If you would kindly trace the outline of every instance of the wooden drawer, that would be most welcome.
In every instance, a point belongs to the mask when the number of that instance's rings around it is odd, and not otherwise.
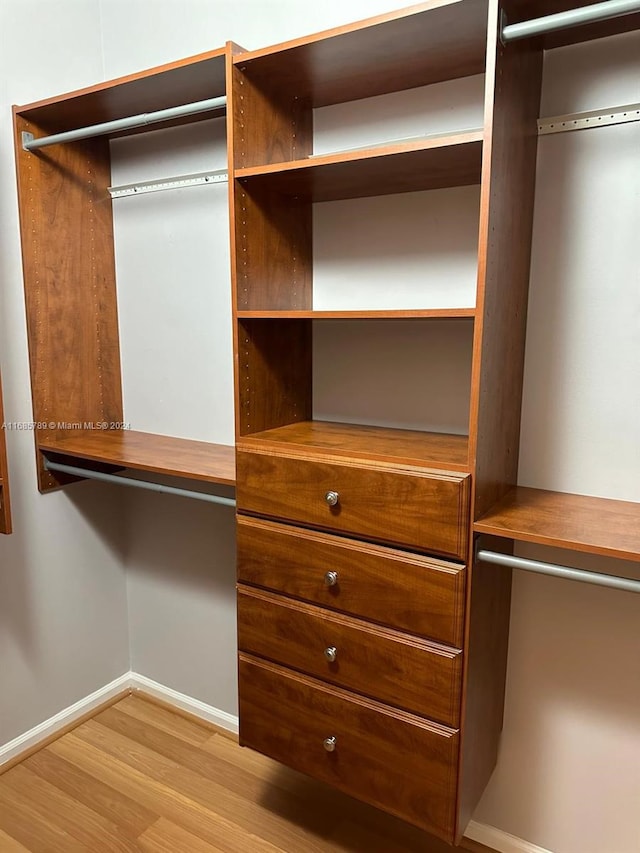
[[[237,449],[237,503],[239,511],[274,517],[376,540],[443,554],[465,561],[468,544],[469,475],[418,469],[400,469],[378,464],[322,461],[299,456],[291,457]],[[337,505],[329,506],[324,496],[329,492],[335,492],[340,496]]]
[[[459,724],[462,655],[459,651],[432,644],[427,641],[276,595],[240,586],[238,590],[238,645],[240,650],[256,654],[346,688],[454,727]]]
[[[333,785],[349,794],[394,814],[451,843],[453,839],[458,745],[458,732],[320,683],[272,664],[241,654],[239,666],[240,742],[300,771]],[[335,749],[329,753],[325,747],[326,738],[335,738]]]
[[[459,565],[419,555],[245,516],[238,516],[237,523],[239,580],[414,633],[461,648],[463,640],[465,569]],[[336,574],[326,579],[327,572]]]

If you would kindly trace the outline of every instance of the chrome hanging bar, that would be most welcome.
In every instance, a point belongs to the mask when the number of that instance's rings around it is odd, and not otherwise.
[[[65,143],[116,132],[140,127],[181,117],[185,117],[226,107],[226,95],[148,113],[141,114],[55,134],[35,139],[32,133],[23,132],[22,137],[23,148],[28,151],[33,151],[51,145]]]
[[[606,0],[599,3],[546,16],[528,21],[503,26],[501,39],[505,43],[546,33],[619,17],[640,11],[640,0]]]
[[[476,558],[480,561],[531,572],[553,576],[562,578],[636,593],[640,593],[640,580],[636,580],[578,569],[556,564],[532,560],[481,549],[477,551]]]
[[[235,507],[236,503],[235,499],[156,483],[105,473],[70,465],[55,462],[45,459],[44,466],[46,470],[59,472],[90,479],[143,489],[151,491],[185,497],[228,506]]]

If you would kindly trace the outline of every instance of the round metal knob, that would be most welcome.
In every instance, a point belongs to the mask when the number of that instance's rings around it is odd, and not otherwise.
[[[337,740],[335,736],[331,736],[324,739],[324,748],[327,752],[331,752],[335,751],[336,747]]]
[[[339,501],[339,493],[331,490],[326,492],[325,496],[325,500],[328,505],[333,507],[337,505]]]
[[[326,571],[324,578],[324,582],[326,586],[331,587],[337,585],[338,581],[338,573],[335,571]]]
[[[327,647],[324,651],[324,656],[328,662],[335,662],[337,655],[337,648],[333,646]]]

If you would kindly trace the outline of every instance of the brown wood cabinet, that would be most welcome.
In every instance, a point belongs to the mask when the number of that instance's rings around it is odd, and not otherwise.
[[[570,518],[562,518],[567,499],[537,500],[516,485],[539,108],[543,49],[637,27],[635,17],[503,45],[499,37],[503,13],[511,23],[583,4],[558,0],[464,0],[458,3],[438,0],[327,32],[233,57],[230,81],[230,170],[234,177],[231,198],[236,377],[238,548],[241,742],[401,816],[453,844],[460,838],[495,765],[502,721],[510,600],[510,571],[474,561],[474,530],[496,536],[491,547],[510,552],[515,538],[543,541],[571,545],[586,537],[574,515],[597,510],[574,500]],[[395,306],[390,312],[315,308],[313,256],[314,203],[480,185],[477,289],[474,307]],[[330,319],[417,319],[428,336],[434,325],[456,317],[474,325],[467,434],[450,435],[321,420],[314,415],[313,329]],[[351,150],[314,153],[314,109],[483,73],[485,77],[484,127]],[[625,517],[640,520],[639,507],[606,502],[619,530]],[[591,550],[609,554],[613,536],[595,531]],[[620,557],[639,550],[636,535],[620,537]],[[419,730],[425,738],[411,759],[406,746]],[[553,513],[546,536],[546,517],[532,515],[532,503]],[[435,765],[429,740],[447,746]],[[448,725],[448,734],[415,727]],[[398,723],[400,709],[413,715]]]
[[[45,457],[113,470],[124,467],[228,484],[237,481],[240,742],[401,817],[453,844],[459,840],[494,768],[502,723],[510,602],[510,571],[475,561],[474,535],[491,535],[495,550],[511,551],[514,540],[531,541],[639,560],[639,505],[516,488],[537,139],[543,49],[638,28],[638,14],[505,45],[499,37],[503,13],[511,23],[585,4],[577,0],[431,0],[416,6],[272,47],[246,52],[229,43],[226,48],[14,110],[25,287],[40,490],[48,491],[74,479],[45,470]],[[123,431],[111,209],[109,145],[104,135],[31,153],[22,146],[22,133],[42,136],[227,93],[237,464],[231,448]],[[314,203],[471,186],[480,186],[476,299],[472,306],[395,305],[390,311],[314,305],[313,220]],[[324,420],[313,415],[313,331],[320,324],[351,319],[419,323],[425,337],[440,323],[463,322],[473,340],[467,428],[462,435]],[[480,74],[485,80],[483,127],[314,155],[313,110]],[[4,519],[9,511],[4,454],[0,448]]]

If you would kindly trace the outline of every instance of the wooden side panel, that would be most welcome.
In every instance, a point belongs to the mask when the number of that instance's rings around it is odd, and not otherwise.
[[[286,320],[278,321],[244,320],[237,323],[236,379],[238,388],[237,409],[239,435],[244,435],[311,418],[311,320]]]
[[[503,718],[510,616],[512,570],[507,568],[473,562],[467,625],[468,639],[465,658],[466,676],[463,697],[457,831],[458,839],[462,836],[496,765]],[[506,552],[512,551],[511,543],[497,540],[490,543],[491,550]]]
[[[535,182],[537,135],[542,69],[541,42],[517,42],[504,47],[499,40],[500,10],[498,0],[490,0],[485,112],[485,137],[481,199],[477,312],[474,343],[470,430],[470,458],[474,479],[472,518],[482,514],[516,482],[517,474],[528,289]],[[473,564],[473,539],[471,535],[467,633],[465,649],[465,691],[463,696],[457,836],[461,836],[496,764],[502,722],[509,624],[511,573]],[[504,9],[509,16],[511,9],[507,2]]]
[[[493,21],[487,72],[486,139],[483,154],[479,247],[478,289],[473,358],[470,435],[470,457],[475,473],[475,519],[483,514],[515,484],[517,475],[523,371],[535,182],[537,139],[536,122],[539,112],[542,65],[542,52],[539,44],[519,41],[504,47],[496,37],[499,11],[495,0],[490,7]]]
[[[0,429],[0,533],[9,535],[12,531],[12,526],[8,469],[6,449],[6,429]],[[0,378],[0,424],[4,424],[4,412],[2,390],[2,384]]]
[[[37,439],[60,422],[77,424],[122,421],[122,399],[116,297],[111,200],[106,190],[111,180],[108,142],[101,138],[50,147],[40,153],[27,153],[21,146],[21,131],[38,131],[33,125],[16,114],[16,147],[23,263],[34,416]],[[69,480],[46,473],[39,458],[39,487],[46,491]]]

